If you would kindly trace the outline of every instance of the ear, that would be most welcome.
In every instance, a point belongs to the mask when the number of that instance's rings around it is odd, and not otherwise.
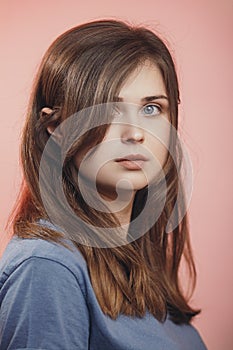
[[[41,113],[46,116],[46,115],[49,116],[53,111],[52,109],[48,107],[45,107],[41,109]],[[55,127],[50,125],[47,127],[48,134],[49,133],[51,135],[55,129]]]

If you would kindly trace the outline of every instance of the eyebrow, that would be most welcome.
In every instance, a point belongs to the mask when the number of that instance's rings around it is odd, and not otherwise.
[[[141,100],[141,102],[149,102],[159,99],[164,99],[168,100],[168,97],[164,95],[153,95],[155,96],[151,96],[143,97]],[[115,97],[114,99],[117,103],[117,101],[122,102],[123,100],[123,98],[117,97]]]

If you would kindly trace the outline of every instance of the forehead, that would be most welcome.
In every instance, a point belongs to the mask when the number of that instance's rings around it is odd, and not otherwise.
[[[120,89],[118,97],[122,100],[126,101],[127,100],[140,100],[144,97],[148,96],[161,95],[166,95],[166,91],[165,86],[161,72],[157,65],[151,62],[147,61],[141,65],[136,68],[127,78]]]

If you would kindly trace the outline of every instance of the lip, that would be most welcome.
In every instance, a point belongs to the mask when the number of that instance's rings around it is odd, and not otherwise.
[[[130,155],[123,156],[125,157],[115,159],[115,163],[116,162],[123,167],[129,170],[138,170],[142,169],[143,166],[146,161],[148,161],[148,158],[141,154],[130,154]]]
[[[128,154],[130,155],[126,155],[120,158],[116,158],[115,161],[118,162],[127,160],[132,161],[137,161],[139,160],[146,161],[149,159],[144,156],[145,155],[139,154]]]

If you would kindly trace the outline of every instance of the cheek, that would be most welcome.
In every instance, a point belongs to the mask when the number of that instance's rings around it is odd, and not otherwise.
[[[79,172],[79,173],[83,178],[83,176],[88,179],[90,179],[90,176],[93,172],[92,166],[93,168],[93,162],[91,162],[87,159],[85,158],[86,152],[84,151],[82,152],[80,152],[75,155],[73,160],[76,168]]]
[[[106,171],[107,165],[105,165],[101,156],[97,151],[94,156],[88,157],[86,153],[87,152],[83,152],[76,155],[75,154],[74,161],[75,166],[77,169],[82,179],[85,179],[94,183],[96,183],[99,179],[103,178],[105,181],[106,177],[105,173]]]
[[[149,135],[147,139],[148,141],[147,146],[150,151],[155,159],[156,160],[158,161],[161,167],[164,167],[165,164],[169,153],[169,149],[170,135],[169,131],[164,131],[163,135],[159,135],[161,136],[158,138],[154,136],[150,135]]]

